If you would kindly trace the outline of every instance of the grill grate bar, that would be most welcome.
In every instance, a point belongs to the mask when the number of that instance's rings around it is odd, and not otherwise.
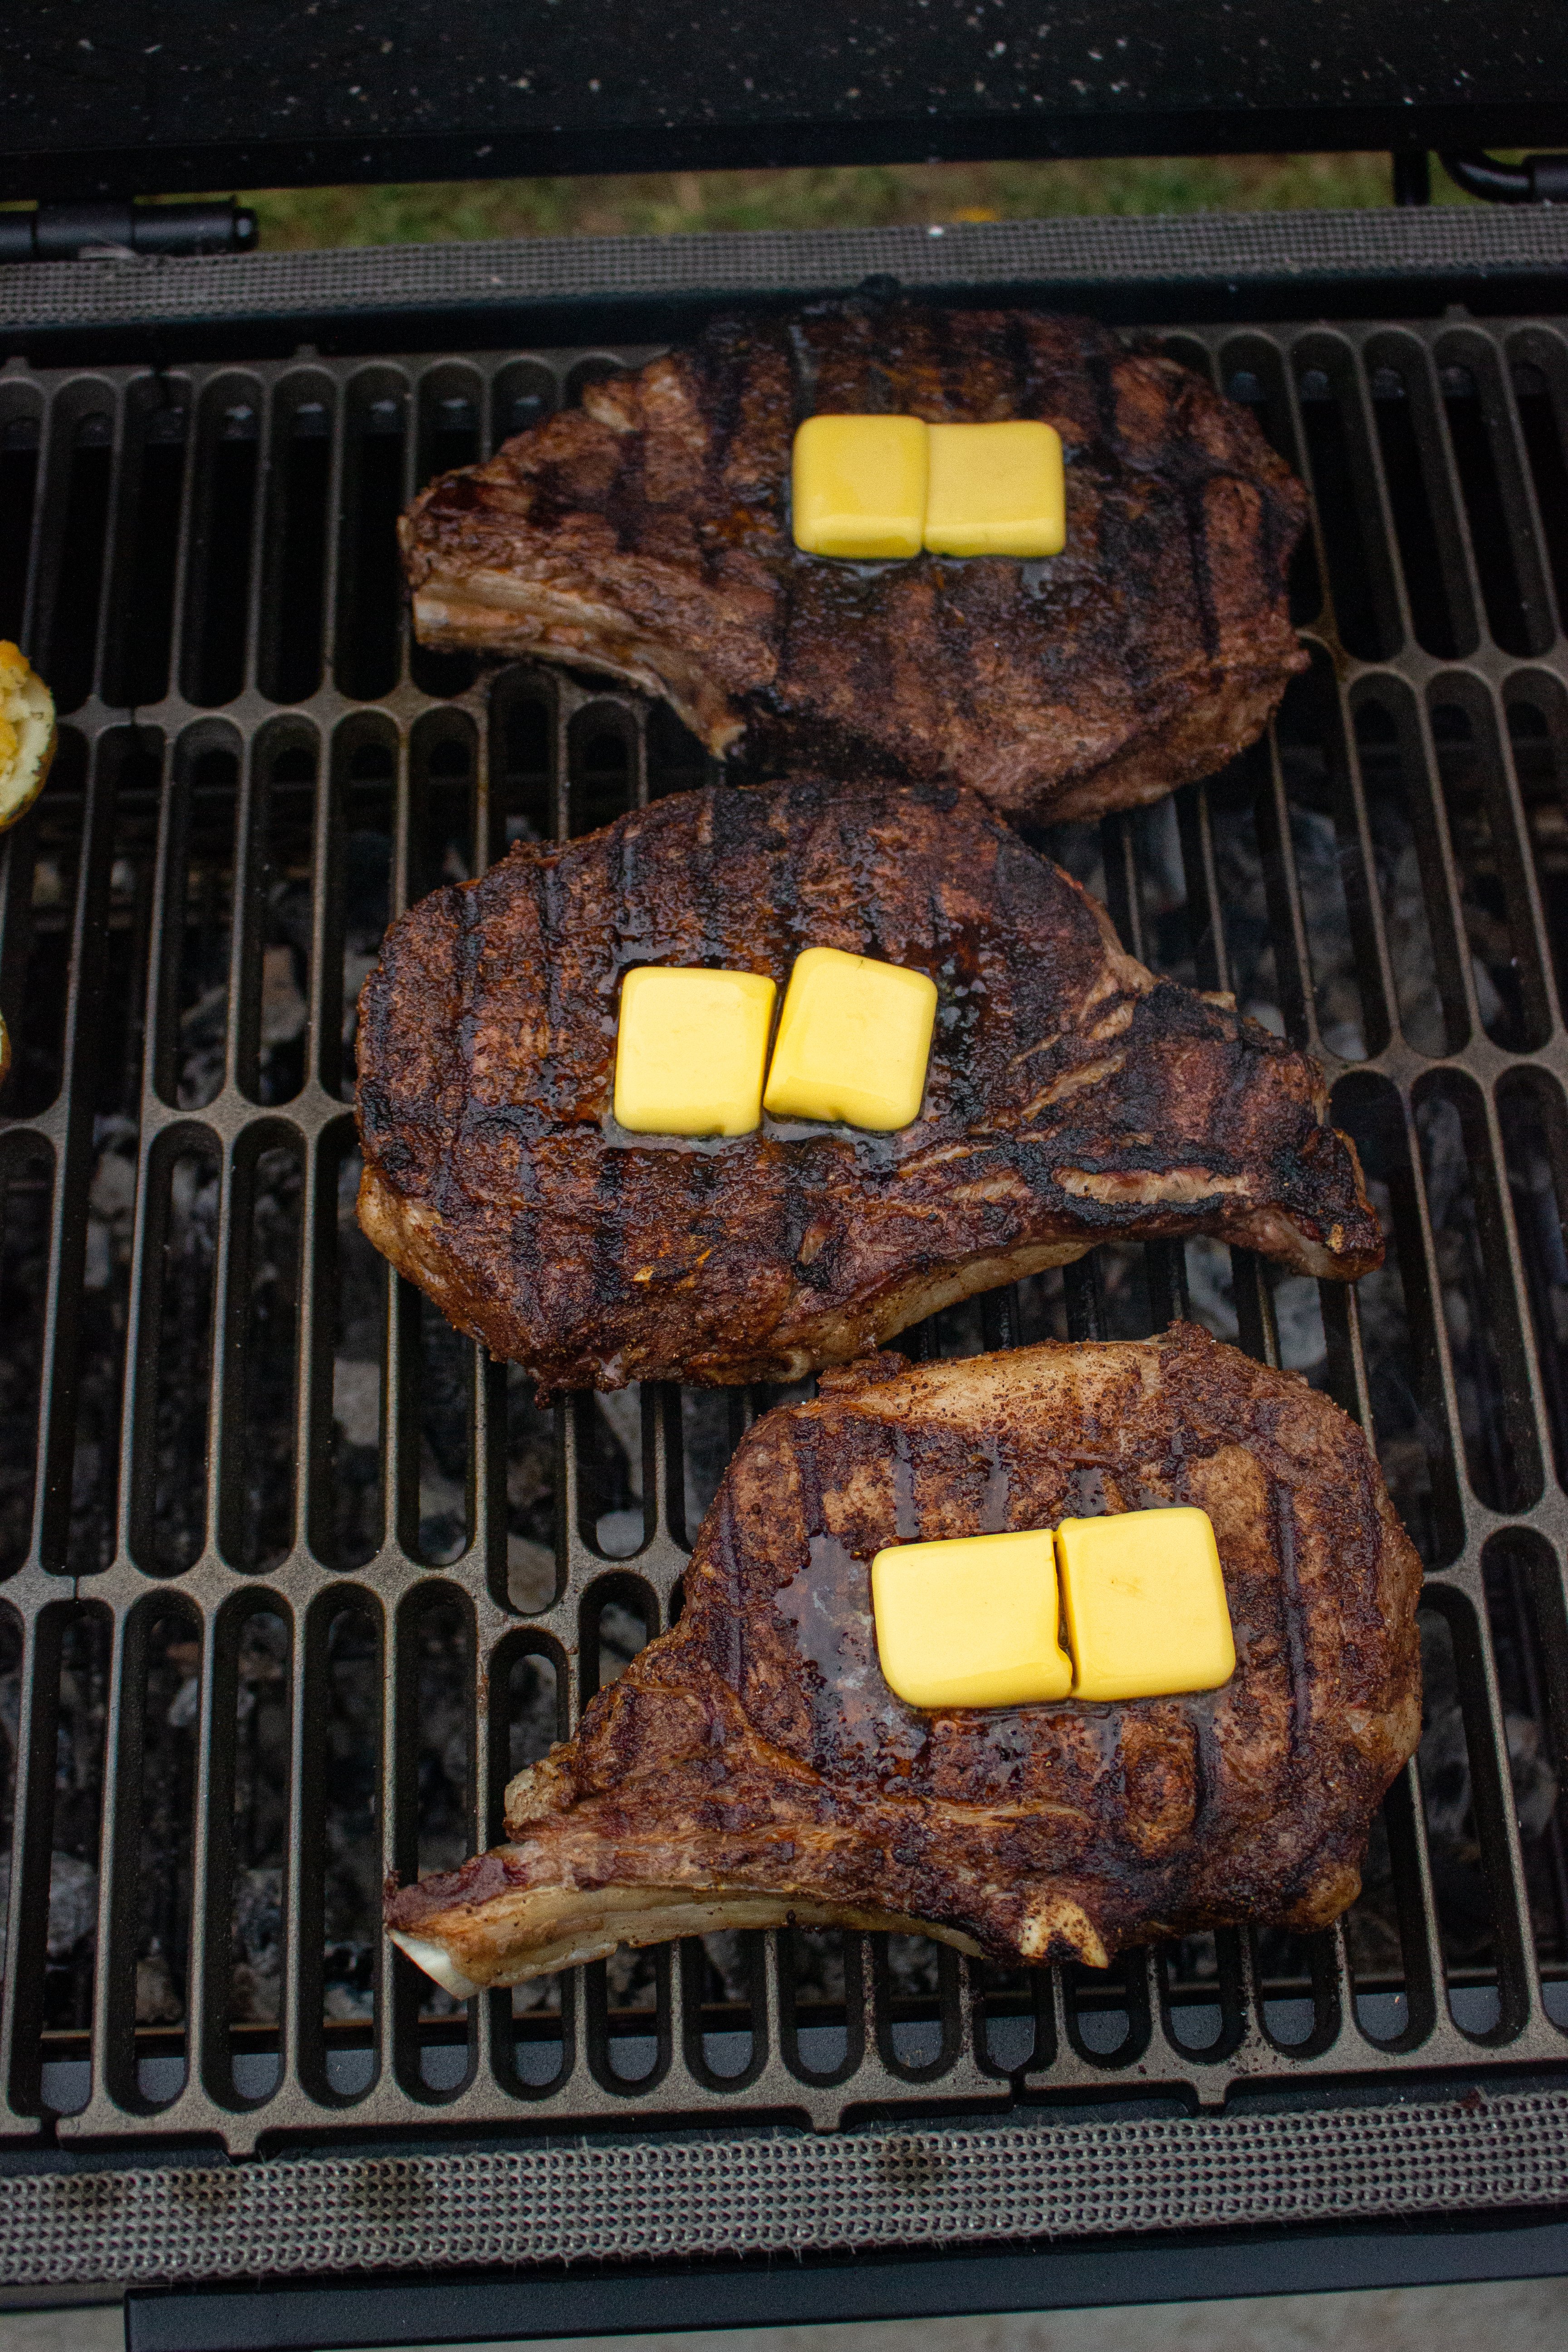
[[[43,1978],[39,1929],[48,1904],[49,1845],[56,1746],[53,1698],[57,1685],[59,1605],[35,1590],[33,1609],[22,1617],[23,1644],[19,1667],[31,1705],[20,1720],[14,1769],[12,1842],[5,1945],[5,1978],[0,1997],[0,2128],[10,2133],[35,2131],[37,2097],[36,2064]]]
[[[1387,1857],[1347,1923],[1307,1943],[1237,1937],[1134,1955],[1104,1981],[1060,1969],[1023,1985],[905,1938],[752,1937],[582,1972],[538,2009],[493,1994],[458,2019],[378,1933],[378,1876],[496,1835],[504,1781],[637,1642],[669,1622],[701,1495],[765,1396],[585,1402],[542,1422],[511,1375],[447,1339],[414,1291],[357,1244],[341,1036],[378,924],[447,875],[476,873],[531,826],[561,840],[709,771],[699,751],[626,694],[517,666],[492,677],[419,654],[386,596],[385,520],[426,471],[577,393],[612,352],[7,375],[0,416],[39,419],[25,600],[34,641],[93,643],[49,792],[0,850],[0,983],[18,1036],[64,967],[59,1085],[0,1101],[0,1184],[31,1146],[53,1155],[40,1423],[26,1555],[0,1592],[22,1643],[0,2073],[0,2134],[125,2141],[205,2134],[241,2152],[282,2133],[749,2116],[842,2116],[1170,2085],[1218,2104],[1237,2082],[1413,2074],[1492,2059],[1535,2069],[1568,2056],[1568,1954],[1531,1910],[1540,1779],[1522,1790],[1531,1738],[1563,1753],[1568,1727],[1505,1706],[1482,1570],[1500,1539],[1536,1545],[1534,1691],[1568,1690],[1563,1494],[1551,1476],[1556,1368],[1531,1359],[1568,1289],[1521,1234],[1497,1090],[1528,1081],[1561,1202],[1568,1066],[1545,902],[1556,837],[1531,811],[1510,740],[1510,703],[1557,710],[1568,671],[1549,583],[1563,573],[1540,452],[1568,417],[1568,352],[1556,325],[1217,330],[1171,343],[1246,393],[1287,451],[1356,487],[1365,580],[1346,570],[1343,513],[1314,514],[1302,617],[1321,667],[1263,746],[1173,806],[1066,831],[1057,853],[1102,891],[1133,953],[1259,1011],[1321,1055],[1389,1204],[1392,1268],[1350,1295],[1201,1244],[1110,1249],[910,1334],[922,1357],[1060,1333],[1120,1337],[1191,1309],[1267,1360],[1308,1366],[1372,1431],[1427,1548],[1466,1718],[1448,1763],[1444,1719],[1386,1802]],[[65,1616],[77,1597],[105,1612],[113,1632],[95,1926],[69,1964],[93,1976],[90,2025],[62,2021],[49,1852]],[[137,579],[155,417],[184,417],[163,698],[131,711],[104,698],[128,671],[113,627]],[[237,1843],[237,1724],[259,1689],[241,1638],[259,1608],[288,1635],[269,1843]],[[80,1500],[83,1399],[115,1386],[111,1561],[93,1550]],[[63,563],[87,418],[83,482],[102,488],[101,569],[89,618]],[[231,2013],[256,1953],[233,1921],[272,1885],[280,1942],[258,2014]],[[150,1951],[142,1884],[153,1783],[173,1824],[160,1879],[177,1949]],[[1441,1894],[1469,1836],[1487,1935],[1458,1939]],[[1434,544],[1453,628],[1439,654],[1414,562]],[[193,1155],[217,1172],[200,1221],[174,1194]],[[187,1724],[169,1647],[185,1629],[200,1643]],[[1516,1487],[1477,1488],[1487,1431],[1499,1432]],[[1387,711],[1404,834],[1388,831],[1385,740],[1364,714]],[[556,1592],[528,1612],[508,1593],[553,1555]],[[1479,1269],[1488,1344],[1462,1317],[1464,1264]],[[1523,364],[1546,413],[1521,423],[1513,370]],[[205,1479],[179,1453],[205,1414]],[[291,1289],[275,1265],[282,1225],[297,1235]],[[1456,1823],[1444,1775],[1459,1769],[1469,1797]],[[218,709],[194,698],[230,677],[244,684]],[[300,1171],[286,1218],[275,1164]],[[115,1314],[87,1318],[107,1277]]]

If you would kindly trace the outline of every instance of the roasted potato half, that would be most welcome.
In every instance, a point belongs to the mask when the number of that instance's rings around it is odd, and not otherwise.
[[[16,821],[36,799],[47,777],[56,747],[55,712],[51,693],[15,644],[0,639],[0,830]]]

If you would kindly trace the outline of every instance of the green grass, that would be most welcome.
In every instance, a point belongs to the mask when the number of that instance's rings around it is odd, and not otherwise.
[[[245,197],[258,212],[262,247],[275,250],[528,236],[718,231],[942,223],[1071,215],[1121,215],[1379,205],[1390,203],[1390,163],[1386,153],[847,167],[266,191]],[[1434,201],[1468,202],[1434,164]]]

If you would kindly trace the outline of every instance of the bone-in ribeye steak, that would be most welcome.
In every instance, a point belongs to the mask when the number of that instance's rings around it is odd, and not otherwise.
[[[673,795],[565,847],[520,845],[479,882],[437,889],[395,924],[360,1000],[358,1109],[365,1160],[359,1215],[369,1238],[493,1354],[531,1367],[544,1391],[667,1378],[712,1384],[793,1377],[863,1353],[941,1306],[1083,1253],[1103,1239],[1208,1233],[1270,1253],[1303,1272],[1353,1277],[1380,1261],[1382,1244],[1350,1144],[1327,1123],[1323,1076],[1310,1058],[1217,1001],[1154,977],[1121,951],[1103,908],[957,786],[799,782]],[[631,965],[715,963],[772,974],[782,992],[796,956],[808,946],[832,946],[930,973],[940,1002],[925,1100],[916,1123],[892,1135],[770,1119],[756,1133],[713,1143],[626,1134],[611,1118],[618,982]]]
[[[1353,1900],[1371,1818],[1419,1737],[1418,1564],[1363,1433],[1328,1398],[1180,1324],[1157,1341],[1037,1348],[910,1369],[890,1356],[826,1377],[818,1401],[768,1413],[742,1443],[705,1520],[685,1578],[682,1616],[590,1705],[577,1736],[513,1780],[506,1799],[507,1844],[387,1899],[387,1923],[414,1957],[458,1993],[601,1956],[613,1948],[735,1926],[816,1924],[920,1928],[1007,1965],[1076,1956],[1100,1965],[1128,1943],[1237,1923],[1321,1928]],[[1055,1525],[1064,1517],[1166,1504],[1202,1507],[1214,1520],[1236,1641],[1236,1675],[1218,1692],[1110,1704],[1069,1700],[1009,1708],[921,1711],[899,1701],[881,1678],[871,1612],[869,1560],[886,1544]]]
[[[1304,657],[1287,615],[1286,570],[1305,515],[1305,493],[1248,415],[1184,367],[1083,320],[1033,313],[828,304],[795,315],[720,320],[696,344],[586,388],[582,404],[511,439],[492,460],[442,477],[416,499],[401,524],[416,633],[425,644],[533,655],[607,673],[667,698],[714,752],[729,752],[748,734],[767,763],[956,777],[1007,813],[1075,818],[1153,799],[1220,766],[1256,738]],[[795,426],[811,413],[911,413],[931,423],[1043,418],[1061,432],[1067,462],[1068,547],[1050,562],[938,558],[859,566],[801,554],[791,540],[786,493]]]

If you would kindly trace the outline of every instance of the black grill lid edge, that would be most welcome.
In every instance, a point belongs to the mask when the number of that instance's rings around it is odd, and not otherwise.
[[[75,6],[35,8],[7,48],[0,120],[0,194],[68,201],[232,186],[796,163],[1379,147],[1435,148],[1550,142],[1568,119],[1568,17],[1555,0],[1497,0],[1488,9],[1372,0],[1354,9],[1155,0],[866,0],[851,13],[829,0],[766,11],[732,0],[695,11],[627,11],[619,0],[577,0],[571,8],[479,0],[455,16],[443,0],[359,12],[342,1],[237,10],[81,0]]]

